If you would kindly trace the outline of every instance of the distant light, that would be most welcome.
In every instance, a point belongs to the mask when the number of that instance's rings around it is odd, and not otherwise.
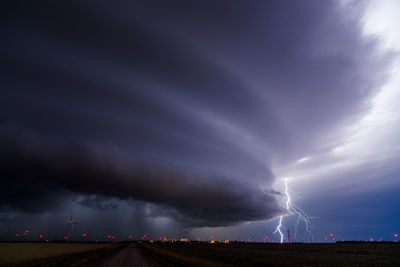
[[[108,238],[111,238],[111,235],[108,235]]]
[[[132,237],[130,234],[128,238],[131,239]],[[161,237],[160,238],[161,240]]]
[[[43,235],[39,235],[39,238],[43,238]]]
[[[84,233],[82,235],[83,237],[87,237],[85,236],[88,234]]]
[[[371,238],[370,237],[369,242],[373,242],[374,240],[375,239]]]
[[[64,239],[67,239],[69,237],[65,236],[64,235]]]
[[[18,233],[14,235],[17,237],[20,235]]]
[[[394,234],[394,237],[398,237],[398,234]]]

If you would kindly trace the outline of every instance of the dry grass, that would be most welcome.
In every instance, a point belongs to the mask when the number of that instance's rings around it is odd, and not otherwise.
[[[33,262],[55,257],[91,251],[109,247],[111,246],[115,246],[114,244],[106,243],[39,243],[17,242],[12,242],[8,243],[0,243],[0,265],[10,265],[19,264],[27,262]]]
[[[175,243],[157,244],[149,244],[143,245],[149,252],[170,262],[175,260],[179,265],[188,266],[400,266],[400,244],[290,244],[259,244],[251,243],[211,244],[193,243],[187,244]]]

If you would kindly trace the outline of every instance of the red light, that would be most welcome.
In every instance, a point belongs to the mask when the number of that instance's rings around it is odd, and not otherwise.
[[[18,235],[20,234],[15,234],[16,237],[20,236]]]
[[[129,239],[133,238],[131,237],[133,236],[129,235]]]
[[[333,237],[333,233],[331,233],[330,236]]]
[[[375,240],[372,238],[370,238],[369,241],[372,242]]]
[[[394,237],[398,237],[398,234],[394,234]]]
[[[335,238],[332,238],[332,241],[335,241]]]
[[[86,233],[83,233],[82,236],[85,237],[86,237]]]
[[[200,239],[200,238],[198,238],[197,240],[199,243]]]
[[[43,235],[39,235],[39,238],[43,238]]]
[[[327,240],[329,238],[326,237],[323,239]]]
[[[111,235],[108,235],[108,238],[111,238]]]
[[[64,239],[67,239],[69,237],[65,236],[64,235]]]

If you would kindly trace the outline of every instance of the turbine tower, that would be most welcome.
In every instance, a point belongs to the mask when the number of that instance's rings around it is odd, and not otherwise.
[[[74,225],[78,224],[80,223],[76,221],[76,220],[72,215],[72,213],[69,218],[66,220],[68,223],[68,224],[64,231],[66,233],[65,238],[67,242],[70,238],[72,234],[74,229]]]

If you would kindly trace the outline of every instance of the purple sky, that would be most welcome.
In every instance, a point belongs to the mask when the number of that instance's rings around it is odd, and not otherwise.
[[[249,239],[260,241],[267,235],[278,241],[274,231],[279,216],[284,216],[284,226],[293,232],[296,216],[286,211],[283,179],[287,179],[293,201],[313,218],[311,222],[314,239],[321,242],[330,231],[342,239],[390,239],[399,229],[400,149],[400,82],[399,67],[400,35],[396,30],[400,23],[396,15],[400,5],[395,1],[220,1],[122,1],[112,5],[104,1],[86,3],[79,1],[38,3],[28,2],[6,5],[3,12],[1,55],[0,141],[1,151],[0,239],[9,239],[28,226],[34,233],[45,232],[55,237],[61,236],[66,217],[72,212],[81,220],[78,231],[90,231],[91,239],[100,239],[106,232],[114,232],[122,238],[129,233],[151,232],[154,237],[165,234],[176,237],[186,235],[192,238]],[[298,241],[307,240],[302,224],[299,230]]]

